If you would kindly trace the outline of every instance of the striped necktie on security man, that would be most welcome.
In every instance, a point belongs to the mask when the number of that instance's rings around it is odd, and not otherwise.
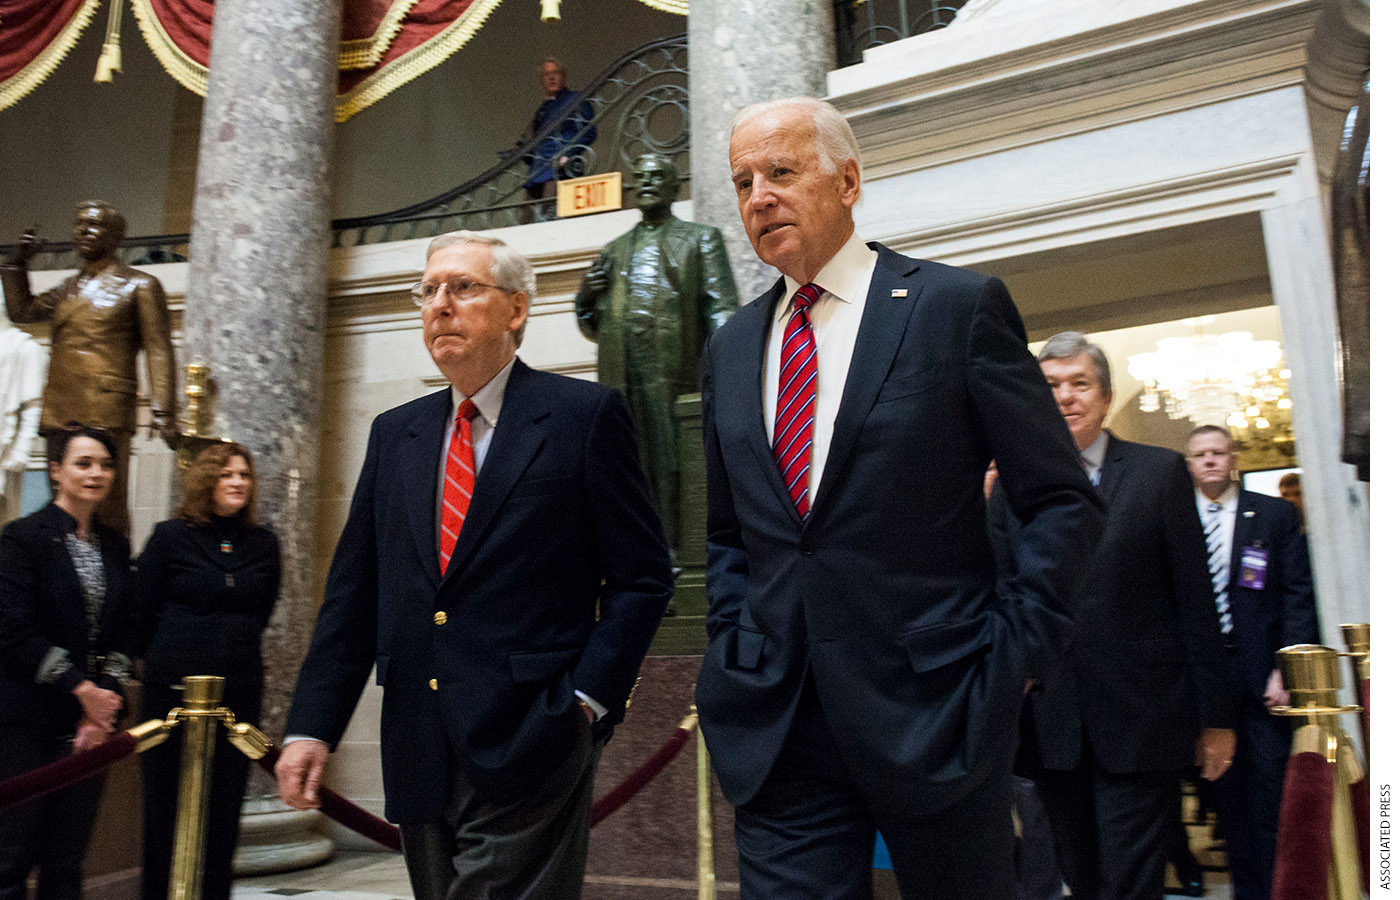
[[[810,510],[809,485],[817,378],[816,344],[808,309],[824,293],[820,287],[810,283],[800,287],[792,299],[793,311],[784,332],[780,358],[779,387],[774,429],[773,453],[792,500],[800,516],[805,520]]]
[[[1216,607],[1222,634],[1228,634],[1234,629],[1228,596],[1228,585],[1230,565],[1229,548],[1225,545],[1223,523],[1223,508],[1221,504],[1212,502],[1207,505],[1205,537],[1209,556],[1209,564]]]
[[[471,430],[471,422],[477,412],[472,400],[468,398],[461,403],[456,416],[444,471],[440,534],[440,573],[445,573],[453,553],[474,491],[475,477],[475,464]]]

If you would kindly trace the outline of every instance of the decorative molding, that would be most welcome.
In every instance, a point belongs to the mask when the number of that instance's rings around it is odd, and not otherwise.
[[[1145,231],[1259,210],[1274,200],[1277,180],[1287,179],[1303,161],[1301,156],[1291,155],[1184,177],[1143,184],[1115,191],[934,225],[898,233],[865,235],[909,255],[964,265],[983,259],[995,259],[1083,243],[1131,232]]]
[[[843,110],[861,142],[868,175],[885,175],[1023,145],[1303,82],[1304,49],[1316,15],[1316,0],[1286,0],[1265,4],[1250,2],[1199,4],[1065,37],[1036,46],[910,75],[902,74],[919,61],[892,52],[901,44],[946,42],[958,39],[958,25],[891,45],[890,59],[850,68],[869,68],[860,79],[843,77],[846,69],[831,73],[832,103]],[[883,84],[871,84],[882,69],[893,76]],[[924,58],[937,58],[935,46],[927,46]]]

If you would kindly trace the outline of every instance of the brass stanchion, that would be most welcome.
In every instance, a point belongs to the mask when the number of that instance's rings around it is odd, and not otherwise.
[[[716,896],[713,844],[713,832],[709,758],[703,734],[697,724],[696,730],[697,748],[697,810],[698,900],[715,900]],[[692,704],[692,714],[696,710]]]
[[[216,676],[188,676],[183,679],[184,690],[182,706],[170,711],[164,723],[165,733],[179,721],[185,724],[185,736],[181,767],[176,820],[170,876],[169,900],[197,900],[202,894],[204,854],[207,836],[209,780],[218,725],[223,722],[229,729],[229,741],[251,759],[259,759],[271,749],[271,741],[253,725],[236,722],[233,712],[221,706],[224,678]]]
[[[1333,772],[1330,838],[1332,858],[1328,874],[1328,893],[1330,900],[1358,900],[1363,896],[1355,820],[1351,797],[1351,785],[1364,776],[1351,743],[1340,725],[1340,716],[1361,709],[1354,705],[1340,705],[1341,673],[1337,651],[1319,645],[1295,645],[1278,650],[1276,656],[1290,700],[1290,706],[1272,708],[1273,714],[1302,718],[1294,733],[1293,754],[1312,752],[1324,755]]]
[[[1369,714],[1365,711],[1369,705],[1368,698],[1370,674],[1370,623],[1357,623],[1355,624],[1341,624],[1340,629],[1348,649],[1343,655],[1349,658],[1359,701],[1363,708],[1360,718],[1362,730],[1362,737],[1368,765],[1370,753]]]

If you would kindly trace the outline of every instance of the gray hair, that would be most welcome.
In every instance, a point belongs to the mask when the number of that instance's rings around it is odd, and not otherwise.
[[[859,145],[849,124],[837,109],[827,101],[808,97],[789,97],[750,105],[740,110],[733,119],[730,131],[731,140],[736,129],[751,118],[766,112],[793,107],[799,108],[809,113],[816,131],[816,144],[826,172],[833,173],[848,159],[856,162],[858,169],[862,168]]]
[[[537,291],[536,277],[530,261],[499,238],[481,233],[467,230],[459,230],[434,237],[427,246],[425,261],[430,261],[434,254],[450,247],[465,244],[475,244],[487,247],[492,251],[491,277],[500,288],[510,294],[524,292],[527,296],[527,304],[534,301]],[[516,333],[517,346],[523,341],[524,323]]]
[[[1098,345],[1088,341],[1084,333],[1075,331],[1067,331],[1055,335],[1047,341],[1037,355],[1038,362],[1050,359],[1071,359],[1087,354],[1093,363],[1101,391],[1108,397],[1112,392],[1110,368],[1105,353]]]

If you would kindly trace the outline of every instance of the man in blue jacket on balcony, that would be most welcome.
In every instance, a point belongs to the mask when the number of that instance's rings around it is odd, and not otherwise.
[[[530,169],[525,182],[525,192],[530,199],[537,200],[554,195],[557,175],[563,171],[569,178],[585,174],[580,151],[596,140],[596,129],[591,125],[594,115],[593,105],[585,100],[574,113],[551,132],[528,159]],[[545,98],[535,112],[530,129],[531,137],[538,135],[549,122],[576,99],[579,93],[566,87],[566,71],[558,60],[546,57],[540,65],[539,75]]]

